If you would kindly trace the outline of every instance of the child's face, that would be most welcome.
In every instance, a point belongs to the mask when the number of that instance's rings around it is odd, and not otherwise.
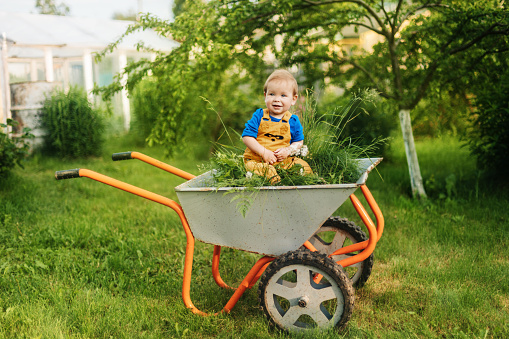
[[[265,94],[264,92],[266,105],[269,110],[270,114],[274,116],[282,116],[290,107],[296,103],[298,96],[293,94],[293,89],[291,83],[288,81],[275,80],[269,82]]]

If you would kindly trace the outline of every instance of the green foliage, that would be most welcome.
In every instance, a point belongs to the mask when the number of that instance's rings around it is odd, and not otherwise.
[[[137,17],[137,13],[132,9],[129,9],[129,10],[125,12],[121,12],[117,11],[113,13],[112,18],[114,20],[120,20],[131,21],[135,21]]]
[[[36,0],[36,2],[35,6],[38,10],[40,14],[58,15],[63,16],[68,15],[70,12],[70,8],[63,2],[57,5],[55,1],[56,0]]]
[[[150,134],[157,120],[158,115],[162,113],[163,106],[158,89],[158,85],[154,78],[147,78],[137,84],[130,96],[131,99],[133,118],[130,129],[130,133],[135,139],[137,144],[143,144]]]
[[[186,0],[175,0],[173,1],[172,10],[173,16],[176,17],[182,13],[185,12],[186,8]]]
[[[357,159],[368,156],[377,145],[385,141],[380,138],[375,138],[369,145],[359,146],[354,138],[342,134],[346,125],[356,118],[358,114],[358,109],[362,102],[367,102],[373,94],[369,92],[362,97],[358,97],[353,100],[345,107],[338,111],[334,110],[325,114],[317,114],[315,102],[309,95],[300,109],[299,113],[304,132],[304,142],[308,149],[308,154],[300,157],[309,164],[313,171],[312,175],[302,175],[301,166],[297,165],[287,169],[277,164],[274,166],[281,179],[278,183],[270,183],[270,178],[261,177],[247,171],[244,165],[243,154],[244,148],[237,148],[233,146],[221,146],[214,154],[208,164],[203,165],[202,170],[213,170],[214,181],[211,185],[218,187],[241,187],[256,188],[270,185],[287,186],[352,183],[357,181],[360,174]]]
[[[359,100],[352,105],[352,100],[349,95],[337,96],[330,95],[318,102],[317,111],[333,111],[338,108],[354,110],[347,115],[355,118],[349,119],[348,123],[344,124],[342,130],[340,131],[342,136],[352,138],[359,147],[367,147],[377,140],[384,139],[388,139],[397,126],[394,109],[389,103],[373,96],[368,100]],[[369,148],[368,156],[386,157],[389,143],[386,142],[376,143],[377,147]]]
[[[463,80],[468,73],[476,71],[480,60],[509,48],[509,15],[504,1],[463,1],[447,0],[432,2],[426,0],[389,2],[381,0],[310,1],[292,0],[270,1],[251,1],[239,0],[227,1],[213,0],[204,2],[194,1],[178,2],[180,13],[173,24],[145,16],[125,33],[150,28],[165,36],[170,36],[181,44],[167,55],[161,53],[153,62],[146,61],[129,65],[125,72],[130,76],[126,87],[131,88],[151,70],[173,103],[158,119],[149,138],[150,142],[164,144],[170,154],[188,132],[202,131],[196,121],[206,120],[207,114],[195,114],[196,94],[215,99],[226,92],[224,75],[240,77],[245,87],[262,83],[268,69],[278,67],[293,68],[299,72],[298,83],[311,88],[320,83],[347,89],[374,89],[397,110],[414,110],[423,99],[434,100],[429,89],[451,91],[451,98],[457,94],[453,87],[447,86],[453,76]],[[374,46],[372,51],[351,44],[343,38],[356,38],[362,31],[373,33],[380,42]],[[116,83],[105,90],[106,95],[120,90],[122,75],[118,75]],[[411,114],[428,114],[429,109],[420,109]],[[413,173],[412,182],[420,180],[411,166]],[[235,115],[239,109],[223,111]],[[469,87],[470,83],[462,82],[462,87]],[[450,106],[444,105],[442,109],[448,111]],[[201,94],[196,88],[208,91]],[[105,53],[116,47],[114,43]],[[409,159],[416,155],[410,151]]]
[[[173,155],[176,150],[185,149],[189,140],[195,141],[202,136],[208,140],[218,140],[222,127],[221,120],[229,126],[235,128],[242,126],[249,116],[263,101],[262,93],[265,65],[260,60],[260,56],[248,56],[236,51],[235,46],[219,41],[212,41],[211,32],[219,26],[221,19],[215,11],[207,10],[209,4],[196,1],[185,4],[186,11],[180,14],[172,24],[149,15],[144,16],[127,31],[126,35],[133,31],[150,28],[164,36],[171,34],[174,39],[180,42],[180,46],[168,54],[158,53],[154,61],[144,60],[131,64],[125,69],[129,76],[127,84],[128,89],[132,92],[139,82],[146,78],[150,69],[152,86],[150,97],[154,102],[152,106],[157,113],[157,119],[147,139],[149,145],[160,144],[165,146],[168,155]],[[101,92],[106,99],[110,97],[122,87],[118,81],[109,86],[95,91]],[[104,53],[115,49],[115,43]],[[215,108],[215,113],[209,109],[209,103]],[[257,86],[251,86],[256,79]]]
[[[480,85],[476,87],[474,103],[475,109],[472,113],[471,120],[473,125],[469,135],[469,146],[473,154],[477,156],[478,167],[497,175],[496,180],[507,180],[506,175],[509,164],[509,98],[507,94],[509,93],[509,64],[506,57],[501,57],[497,60],[493,59],[496,64],[483,72],[478,74],[477,79]]]
[[[304,140],[309,149],[309,155],[304,158],[319,177],[324,179],[326,183],[333,184],[349,183],[356,182],[360,174],[356,159],[373,156],[378,146],[385,143],[386,139],[376,135],[372,140],[361,143],[359,137],[344,133],[347,127],[364,112],[362,105],[372,103],[373,98],[376,94],[371,91],[367,91],[350,100],[345,106],[331,109],[331,111],[319,114],[316,109],[316,103],[308,96],[300,113],[304,132]]]
[[[23,168],[22,160],[28,155],[30,147],[28,140],[34,137],[30,132],[30,128],[24,128],[21,136],[11,136],[12,132],[5,132],[6,129],[16,126],[18,123],[12,119],[8,119],[6,124],[0,123],[0,177],[4,176],[13,168],[17,165]]]
[[[432,137],[436,137],[447,134],[454,135],[464,135],[469,125],[468,120],[468,114],[470,109],[470,103],[465,92],[460,90],[460,86],[457,91],[452,89],[443,91],[438,88],[430,88],[429,95],[416,106],[413,112],[414,119],[412,123],[414,136],[419,137],[427,136]]]
[[[103,142],[104,122],[100,112],[94,109],[89,102],[85,91],[77,87],[71,87],[67,93],[62,90],[57,90],[52,93],[50,97],[45,100],[42,111],[42,125],[46,132],[44,139],[44,151],[50,154],[60,157],[82,157],[100,154]]]

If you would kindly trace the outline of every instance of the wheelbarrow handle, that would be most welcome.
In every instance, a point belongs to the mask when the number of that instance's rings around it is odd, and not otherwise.
[[[79,171],[81,170],[79,169],[71,169],[69,170],[56,171],[55,173],[55,177],[57,180],[66,179],[79,178],[80,176]]]
[[[112,156],[113,161],[124,160],[137,159],[173,174],[183,178],[187,180],[190,180],[196,177],[195,175],[189,173],[172,166],[143,154],[138,152],[122,152],[118,153],[114,153]]]
[[[131,153],[133,152],[122,152],[118,153],[114,153],[112,156],[112,160],[115,161],[125,160],[129,160],[133,159]]]

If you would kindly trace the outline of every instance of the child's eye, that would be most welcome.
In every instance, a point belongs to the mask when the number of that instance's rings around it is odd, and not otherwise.
[[[282,97],[286,97],[288,95],[284,94],[283,93]]]

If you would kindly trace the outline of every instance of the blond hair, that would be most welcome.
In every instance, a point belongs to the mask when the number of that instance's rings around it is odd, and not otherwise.
[[[293,95],[297,95],[298,93],[298,85],[296,80],[292,74],[288,71],[283,69],[278,69],[273,72],[267,79],[264,86],[264,94],[267,90],[268,84],[272,81],[288,81],[293,88]]]

